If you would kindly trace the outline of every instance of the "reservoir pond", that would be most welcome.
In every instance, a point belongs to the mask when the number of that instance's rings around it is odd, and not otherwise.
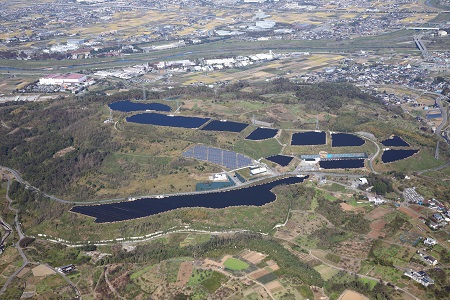
[[[221,192],[173,196],[169,196],[162,198],[145,198],[132,201],[99,205],[81,206],[74,206],[71,211],[94,217],[96,223],[102,223],[129,220],[153,215],[181,208],[193,207],[216,208],[224,208],[234,206],[261,206],[274,201],[277,197],[270,191],[277,186],[287,184],[294,184],[302,182],[305,178],[301,177],[290,177],[263,184],[240,189]]]
[[[292,161],[293,157],[289,156],[281,155],[275,155],[273,156],[267,157],[266,159],[273,162],[278,164],[279,165],[284,167],[290,165],[288,164]]]
[[[240,132],[248,126],[248,124],[230,121],[220,120],[213,120],[201,129],[201,130],[212,131],[221,131],[236,132]]]
[[[389,147],[406,147],[410,146],[409,144],[400,137],[398,136],[394,136],[390,138],[383,141],[381,141],[382,145]]]
[[[260,140],[264,140],[275,137],[278,132],[278,129],[264,128],[260,128],[260,127],[256,129],[250,134],[245,138],[248,140],[256,140],[254,141]]]
[[[321,145],[326,144],[326,133],[322,131],[323,132],[319,132],[311,131],[309,132],[300,132],[292,134],[291,146],[292,145],[296,146],[313,145]]]
[[[147,110],[162,111],[168,112],[172,110],[171,109],[170,106],[159,103],[138,103],[127,100],[123,100],[125,101],[119,101],[109,104],[110,109],[117,111],[124,112],[143,111]]]
[[[324,169],[346,169],[359,168],[363,168],[364,166],[364,159],[344,159],[340,160],[321,160],[319,163],[320,167]]]
[[[410,157],[419,151],[417,150],[385,150],[383,153],[382,158],[382,162],[384,163],[388,163],[404,159]]]
[[[342,133],[334,133],[331,135],[332,139],[332,147],[337,147],[356,146],[361,146],[365,143],[364,139],[352,134]]]
[[[207,118],[191,117],[183,116],[179,116],[167,115],[155,113],[142,113],[125,118],[127,122],[143,124],[148,124],[160,126],[167,126],[185,128],[198,128],[211,119]]]

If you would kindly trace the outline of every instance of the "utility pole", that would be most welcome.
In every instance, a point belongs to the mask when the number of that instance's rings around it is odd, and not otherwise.
[[[435,159],[438,160],[439,160],[439,141],[437,141],[437,143],[435,153]]]

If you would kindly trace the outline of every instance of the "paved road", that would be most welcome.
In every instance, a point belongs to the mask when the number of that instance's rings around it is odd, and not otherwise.
[[[42,194],[50,199],[61,203],[79,205],[84,205],[104,203],[126,201],[129,199],[127,198],[116,198],[99,200],[85,201],[75,201],[65,200],[52,195],[47,194],[42,192]],[[327,176],[339,176],[343,177],[358,178],[362,175],[346,174],[348,173],[328,172],[303,171],[301,173],[306,175]],[[18,171],[4,166],[0,166],[0,171],[6,171],[12,174],[16,179],[19,183],[27,185],[31,189],[38,191],[40,190],[33,186],[24,180],[21,176]],[[255,183],[269,179],[275,179],[281,175],[275,174],[270,176],[255,180],[246,182],[241,184],[240,187],[243,187],[251,185]],[[176,193],[164,194],[165,197],[171,196],[190,195],[207,193],[216,192],[214,191],[203,191],[199,192],[194,192]],[[151,198],[159,195],[143,195],[141,196],[135,196],[135,198]],[[299,173],[294,172],[290,172],[283,175],[290,176],[294,176]],[[235,187],[223,189],[220,191],[224,191],[234,189]]]
[[[53,267],[47,264],[45,264],[46,266],[61,276],[62,276],[65,281],[73,288],[79,299],[82,299],[80,291],[78,289],[74,283],[63,273],[59,272]]]
[[[376,147],[377,149],[376,153],[371,156],[368,160],[369,162],[369,166],[371,170],[372,173],[378,174],[380,173],[376,172],[373,166],[373,160],[377,158],[381,150],[376,140],[374,140],[365,135],[357,134],[357,136],[358,136],[373,143]]]

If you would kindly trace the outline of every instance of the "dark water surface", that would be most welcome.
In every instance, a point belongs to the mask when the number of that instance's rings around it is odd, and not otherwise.
[[[336,147],[355,146],[361,146],[365,143],[364,139],[352,134],[342,133],[334,133],[331,135],[332,139],[332,147]]]
[[[71,211],[91,216],[96,218],[95,222],[99,223],[119,221],[127,220],[144,217],[180,208],[192,207],[221,208],[246,205],[257,206],[261,206],[274,201],[277,197],[270,191],[276,186],[286,184],[294,184],[302,182],[305,178],[299,177],[287,177],[289,178],[279,179],[272,182],[240,189],[222,192],[174,196],[169,196],[161,199],[153,198],[146,198],[132,201],[99,205],[83,206],[74,206]]]
[[[404,159],[409,157],[418,152],[418,150],[387,150],[383,152],[382,159],[383,163],[388,163]]]
[[[340,160],[330,160],[320,161],[319,164],[321,168],[326,169],[343,169],[360,168],[364,167],[364,159],[344,159]]]
[[[128,100],[123,100],[125,101],[120,101],[114,102],[108,105],[112,110],[124,112],[142,111],[149,110],[160,111],[164,111],[168,112],[172,110],[171,109],[170,106],[159,103],[140,103],[132,102]]]
[[[293,157],[289,156],[281,155],[275,155],[273,156],[267,157],[266,159],[270,161],[274,162],[284,167],[288,165],[292,161]]]
[[[400,137],[398,136],[394,136],[391,138],[380,142],[385,146],[389,146],[406,147],[410,146],[409,144]]]
[[[211,119],[207,118],[192,117],[180,116],[173,116],[155,113],[144,113],[135,115],[126,118],[127,122],[137,123],[142,124],[149,124],[161,126],[166,126],[186,128],[197,128],[201,126]]]
[[[318,132],[312,131],[310,132],[301,132],[295,133],[292,135],[292,139],[291,144],[294,145],[298,146],[309,145],[321,145],[326,144],[326,133],[322,131],[323,132]]]
[[[236,132],[240,132],[248,126],[248,124],[230,121],[227,121],[213,120],[201,129],[201,130],[214,131],[223,131]]]
[[[278,129],[264,128],[260,128],[255,129],[251,134],[246,137],[246,139],[251,140],[263,140],[275,137],[278,132]]]

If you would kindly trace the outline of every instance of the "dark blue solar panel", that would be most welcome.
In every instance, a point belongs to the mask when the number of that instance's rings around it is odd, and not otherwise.
[[[205,160],[207,159],[207,155],[206,151],[200,150],[197,149],[194,153],[193,157],[199,159]]]
[[[183,156],[211,162],[225,167],[230,169],[234,169],[243,167],[248,166],[252,164],[252,159],[243,155],[232,151],[224,150],[217,148],[209,147],[201,145],[197,145],[190,149],[186,150],[183,154]]]
[[[194,153],[194,148],[190,148],[192,149],[189,149],[183,153],[183,156],[188,157],[192,157]]]

